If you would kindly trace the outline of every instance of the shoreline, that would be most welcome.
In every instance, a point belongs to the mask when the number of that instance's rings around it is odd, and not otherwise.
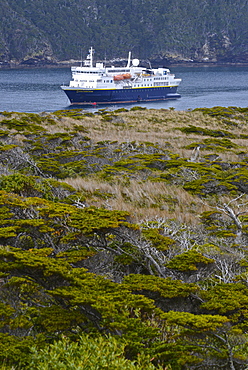
[[[173,62],[167,61],[169,62],[163,61],[160,62],[156,61],[151,61],[151,65],[157,66],[166,65],[168,68],[173,67],[180,67],[178,66],[187,67],[193,67],[197,68],[202,67],[240,67],[244,66],[244,67],[248,66],[248,62],[205,62],[207,61],[201,62],[191,62],[183,61]],[[82,61],[76,60],[68,60],[70,61],[65,61],[53,63],[49,64],[49,63],[25,64],[10,63],[6,64],[0,64],[0,70],[7,70],[30,69],[42,69],[65,68],[70,68],[73,66],[79,66]]]

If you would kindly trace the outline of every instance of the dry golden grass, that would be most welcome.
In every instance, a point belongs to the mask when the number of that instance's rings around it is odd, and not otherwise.
[[[175,128],[186,126],[190,124],[205,127],[209,127],[213,128],[218,127],[218,121],[214,118],[205,116],[200,112],[185,112],[165,110],[151,110],[141,111],[133,111],[118,113],[118,119],[115,119],[113,112],[113,120],[107,121],[100,114],[93,117],[85,117],[81,120],[75,120],[69,117],[64,117],[54,126],[47,125],[43,126],[51,133],[58,132],[67,132],[76,126],[83,126],[87,131],[87,135],[95,142],[106,140],[122,142],[129,141],[159,143],[169,142],[176,148],[180,147],[200,138],[194,134],[187,136]]]
[[[216,130],[224,129],[239,136],[241,131],[244,135],[248,135],[248,127],[242,119],[235,119],[233,126],[229,123],[222,122],[216,118],[200,112],[147,109],[141,110],[115,113],[99,114],[92,116],[83,115],[81,119],[75,119],[66,116],[60,117],[54,114],[47,114],[47,118],[54,119],[55,125],[45,121],[43,127],[47,132],[52,134],[60,132],[65,133],[79,131],[90,138],[92,144],[103,141],[122,143],[126,142],[145,143],[152,143],[167,149],[182,158],[191,159],[192,150],[186,149],[187,145],[194,143],[200,143],[209,136],[196,135],[197,133],[186,134],[177,129],[191,125]],[[199,219],[198,215],[209,208],[197,198],[187,193],[182,187],[160,182],[144,181],[132,179],[127,182],[119,176],[112,184],[99,180],[96,176],[92,175],[87,178],[70,178],[63,180],[88,196],[86,202],[90,205],[102,206],[111,209],[127,210],[137,220],[145,217],[149,218],[162,217],[175,218],[183,222],[197,223]],[[236,149],[218,152],[219,160],[226,162],[236,162],[240,161],[239,151],[247,152],[247,140],[240,138],[231,140],[240,147]],[[206,155],[215,153],[214,151],[201,149],[199,161],[203,160]],[[16,139],[21,142],[26,136],[19,135]],[[0,120],[6,118],[0,116]]]
[[[52,118],[56,124],[52,124],[44,122],[43,126],[46,131],[51,134],[59,132],[63,133],[75,130],[77,127],[85,129],[85,134],[91,138],[92,142],[97,142],[107,140],[121,142],[129,141],[158,143],[159,144],[170,143],[172,147],[175,151],[184,150],[184,147],[194,142],[198,142],[204,138],[194,133],[187,135],[176,129],[191,125],[217,130],[221,128],[238,135],[241,129],[243,134],[248,134],[248,128],[242,121],[236,126],[229,126],[225,124],[221,124],[219,120],[213,117],[206,115],[199,111],[192,112],[190,111],[182,111],[146,109],[147,110],[122,112],[117,114],[114,112],[109,112],[110,120],[105,120],[103,115],[97,114],[92,117],[84,116],[80,119],[76,120],[70,117],[59,117],[54,114],[47,114],[48,118]],[[238,139],[233,141],[242,146],[247,147],[246,140]],[[18,114],[13,113],[12,118],[19,118]],[[6,118],[0,116],[0,121]]]
[[[83,126],[93,143],[101,141],[134,142],[138,143],[149,142],[163,147],[167,146],[169,150],[183,158],[191,159],[192,150],[184,148],[189,144],[202,142],[208,136],[202,136],[195,133],[189,134],[182,133],[178,128],[185,127],[191,125],[217,130],[223,129],[238,135],[242,126],[242,133],[247,133],[248,129],[242,121],[236,122],[237,126],[231,126],[221,122],[216,118],[206,115],[199,111],[193,112],[189,111],[151,110],[131,111],[116,114],[112,111],[107,115],[112,118],[108,120],[99,114],[92,117],[84,117],[80,120],[64,117],[58,123],[60,129],[67,132],[76,126]],[[144,182],[133,179],[126,183],[120,178],[111,184],[100,180],[92,175],[87,178],[80,178],[66,179],[65,181],[76,189],[84,192],[87,196],[86,202],[90,205],[102,206],[111,209],[127,210],[137,220],[145,217],[149,218],[160,217],[175,218],[181,221],[193,224],[199,222],[199,214],[209,209],[200,199],[186,192],[182,187],[168,184],[163,182],[156,182],[148,181]],[[241,160],[236,152],[240,150],[245,151],[247,146],[246,139],[232,139],[233,142],[239,145],[239,149],[218,152],[219,160],[226,162],[232,162]],[[201,149],[199,160],[203,159],[206,155],[215,153],[214,151]],[[57,133],[59,127],[50,127]],[[99,196],[102,192],[103,196]]]
[[[182,222],[187,222],[194,224],[199,222],[199,214],[208,209],[207,205],[201,202],[196,198],[181,188],[173,185],[169,185],[163,182],[154,182],[150,181],[142,182],[132,179],[128,185],[124,185],[120,183],[110,184],[105,182],[101,182],[97,179],[89,178],[69,178],[64,181],[79,191],[83,191],[87,193],[86,204],[111,209],[116,209],[130,212],[135,221],[145,218],[151,219],[155,217],[164,217],[172,219],[176,218]],[[104,196],[99,197],[99,193]]]
[[[117,119],[114,112],[108,114],[113,120],[104,120],[104,116],[96,115],[93,117],[83,117],[82,120],[75,120],[69,117],[63,117],[59,120],[55,117],[57,125],[44,125],[49,133],[62,132],[66,132],[70,131],[77,126],[82,127],[87,131],[87,136],[89,136],[93,142],[97,142],[107,140],[121,142],[129,141],[158,143],[160,145],[166,142],[171,144],[172,148],[176,151],[185,149],[183,148],[192,143],[201,141],[205,138],[194,133],[186,135],[178,130],[179,128],[192,125],[215,130],[222,128],[234,134],[240,134],[241,128],[243,134],[248,134],[248,128],[243,123],[238,126],[229,127],[213,117],[206,115],[199,111],[194,112],[188,111],[183,111],[159,110],[149,109],[151,110],[122,112],[118,114]],[[245,140],[237,139],[233,141],[241,146],[247,146]]]

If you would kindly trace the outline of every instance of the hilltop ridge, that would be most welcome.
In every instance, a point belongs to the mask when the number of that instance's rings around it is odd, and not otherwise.
[[[195,0],[171,2],[167,0],[135,0],[125,3],[118,2],[114,0],[82,0],[33,0],[29,2],[22,0],[1,0],[0,19],[0,62],[2,66],[19,65],[51,65],[63,60],[79,59],[87,53],[87,49],[92,45],[96,50],[96,59],[110,59],[114,57],[126,57],[127,51],[132,50],[134,56],[144,60],[149,59],[159,62],[189,62],[246,63],[248,59],[248,36],[247,31],[248,9],[246,0],[231,2],[223,0],[209,1]]]

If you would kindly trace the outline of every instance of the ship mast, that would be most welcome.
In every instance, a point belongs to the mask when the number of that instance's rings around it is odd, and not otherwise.
[[[89,54],[87,56],[86,60],[84,62],[84,66],[86,66],[92,68],[93,66],[93,55],[94,49],[91,47],[89,50]]]

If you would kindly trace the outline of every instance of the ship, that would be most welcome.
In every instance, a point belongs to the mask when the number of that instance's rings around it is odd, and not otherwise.
[[[140,62],[138,59],[131,59],[131,52],[129,52],[127,63],[125,67],[106,66],[107,63],[97,62],[93,66],[93,58],[94,50],[91,46],[87,57],[80,66],[71,66],[72,79],[68,85],[64,85],[60,87],[65,93],[69,99],[71,105],[99,105],[143,102],[156,101],[180,98],[180,94],[176,92],[181,79],[172,74],[168,68],[159,68],[153,69],[150,64],[146,67],[139,66]]]

